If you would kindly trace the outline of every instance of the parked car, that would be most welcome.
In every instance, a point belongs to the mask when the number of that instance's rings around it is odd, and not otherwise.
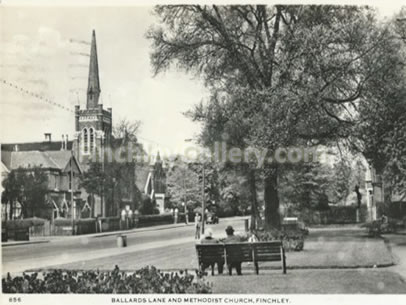
[[[206,224],[217,224],[219,223],[219,219],[217,215],[213,213],[210,212],[206,214]]]

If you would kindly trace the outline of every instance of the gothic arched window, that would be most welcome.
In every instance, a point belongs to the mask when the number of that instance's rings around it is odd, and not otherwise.
[[[84,128],[83,131],[83,151],[85,154],[88,153],[89,149],[88,142],[88,132],[86,128]]]
[[[91,127],[89,131],[90,139],[90,144],[89,149],[90,147],[90,153],[92,154],[94,151],[95,144],[94,137],[94,129],[92,128]]]

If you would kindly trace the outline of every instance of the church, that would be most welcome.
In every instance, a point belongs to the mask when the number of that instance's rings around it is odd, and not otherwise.
[[[109,200],[104,196],[90,195],[80,184],[80,177],[89,170],[91,162],[101,162],[103,170],[107,165],[109,154],[123,142],[119,139],[114,138],[112,108],[105,109],[99,102],[101,90],[100,83],[95,30],[93,30],[91,43],[86,102],[85,108],[81,109],[79,104],[75,106],[75,117],[74,136],[72,140],[63,135],[61,141],[53,141],[51,133],[45,134],[45,140],[41,142],[17,143],[1,144],[1,153],[2,181],[12,171],[28,171],[33,167],[39,167],[48,177],[47,196],[44,198],[46,209],[37,212],[35,216],[49,219],[64,218],[72,218],[118,216],[120,210],[125,209],[137,210],[145,197],[156,203],[156,209],[163,214],[165,206],[166,180],[164,165],[158,154],[154,162],[149,164],[135,164],[135,162],[129,162],[125,164],[127,172],[126,176],[116,186],[115,192],[120,194],[119,198],[113,195]],[[24,202],[15,202],[2,205],[4,215],[10,219],[21,218]]]

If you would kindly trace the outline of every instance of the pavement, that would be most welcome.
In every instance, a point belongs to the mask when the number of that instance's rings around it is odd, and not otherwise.
[[[400,274],[406,282],[406,232],[398,232],[398,234],[388,234],[382,235],[391,252],[394,260],[395,266],[390,269]]]
[[[128,230],[124,230],[107,232],[103,232],[83,235],[61,236],[54,236],[34,237],[30,237],[30,241],[15,241],[11,240],[6,242],[2,242],[2,247],[14,246],[32,244],[52,242],[64,242],[68,240],[80,239],[85,236],[88,238],[93,238],[111,236],[124,235],[133,234],[138,232],[142,232],[164,230],[181,227],[188,226],[192,226],[195,224],[190,224],[186,225],[185,223],[181,223],[177,224],[172,224],[155,226],[139,228],[136,228]]]

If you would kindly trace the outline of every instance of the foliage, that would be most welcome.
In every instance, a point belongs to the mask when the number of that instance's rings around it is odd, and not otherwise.
[[[34,226],[43,226],[46,220],[41,218],[38,218],[34,217],[36,218],[19,219],[13,220],[9,220],[6,222],[2,222],[2,227],[6,227],[7,229],[11,229],[26,228]]]
[[[331,173],[331,168],[327,165],[316,162],[312,162],[310,163],[300,163],[290,168],[286,168],[284,172],[281,176],[280,185],[281,196],[284,200],[292,205],[293,209],[299,211],[306,208],[316,210],[323,210],[328,209],[328,203],[329,199],[327,195],[330,188],[332,180]]]
[[[80,176],[80,186],[84,188],[89,194],[93,195],[104,196],[105,200],[109,203],[110,209],[108,212],[109,215],[119,215],[121,204],[124,198],[129,198],[134,187],[130,182],[134,181],[135,169],[135,164],[131,162],[117,162],[114,160],[111,162],[105,162],[103,167],[102,162],[90,162],[88,170]]]
[[[280,230],[272,229],[274,230],[262,231],[255,231],[254,233],[257,237],[259,241],[270,241],[277,240],[282,241],[284,249],[287,251],[302,251],[304,247],[305,232],[299,229],[295,230]]]
[[[389,39],[382,50],[381,56],[384,60],[378,64],[379,69],[376,75],[368,80],[365,84],[366,94],[362,97],[358,109],[359,116],[354,131],[354,136],[358,141],[352,139],[353,149],[360,152],[365,156],[369,163],[376,171],[377,175],[381,176],[387,190],[386,195],[392,192],[404,193],[406,188],[406,108],[406,72],[405,68],[406,60],[405,46],[406,42],[401,34],[405,28],[405,22],[400,20],[406,15],[404,7],[387,29]],[[376,64],[374,61],[368,64]]]
[[[142,193],[141,200],[138,211],[143,215],[157,214],[155,212],[155,207],[156,205],[154,201],[147,195]]]
[[[10,202],[12,205],[15,201],[19,201],[22,205],[22,211],[23,217],[30,217],[34,216],[42,210],[46,205],[45,200],[45,196],[48,190],[48,178],[41,167],[34,167],[27,169],[20,168],[16,170],[12,170],[3,181],[2,185],[4,189],[2,193],[2,203]]]
[[[193,210],[197,205],[198,202],[201,202],[201,185],[199,182],[199,177],[197,173],[185,162],[178,156],[173,159],[173,160],[167,174],[167,187],[171,202],[175,208],[181,209],[181,203],[183,202],[187,203],[189,210]]]
[[[220,194],[221,198],[219,206],[220,208],[219,214],[222,215],[232,216],[237,215],[244,215],[248,213],[251,209],[250,203],[251,199],[249,187],[249,182],[246,176],[237,170],[228,169],[227,171],[226,169],[220,174],[221,178],[221,187]]]
[[[212,130],[230,131],[230,135],[236,135],[238,147],[249,147],[266,148],[272,152],[281,147],[337,143],[349,138],[356,119],[350,112],[360,107],[368,90],[366,84],[374,81],[376,90],[380,88],[386,74],[391,72],[394,62],[389,62],[386,50],[393,47],[387,28],[378,26],[374,11],[368,7],[354,6],[285,6],[277,5],[211,6],[191,5],[187,6],[157,6],[155,11],[161,25],[151,29],[148,36],[152,41],[151,63],[156,73],[162,72],[174,64],[179,69],[193,73],[204,80],[211,93],[208,105],[198,105],[194,111],[194,119],[203,123],[203,135],[220,135]],[[279,226],[278,164],[264,167],[265,216],[267,226]]]
[[[374,221],[365,223],[361,225],[361,227],[366,228],[369,236],[374,237],[378,237],[382,235],[380,234],[391,233],[396,232],[397,228],[396,225],[396,221],[392,220],[390,220],[386,223],[384,223],[380,220],[376,220]]]
[[[137,294],[141,293],[145,294],[172,293],[211,293],[211,286],[203,279],[195,279],[194,275],[190,274],[186,271],[172,272],[171,273],[163,272],[154,267],[146,267],[131,273],[122,271],[116,266],[113,271],[106,272],[92,271],[58,270],[41,274],[33,273],[30,275],[24,273],[20,276],[12,277],[8,272],[7,277],[2,279],[2,288],[4,293],[69,293],[86,294],[90,293],[111,294]]]

